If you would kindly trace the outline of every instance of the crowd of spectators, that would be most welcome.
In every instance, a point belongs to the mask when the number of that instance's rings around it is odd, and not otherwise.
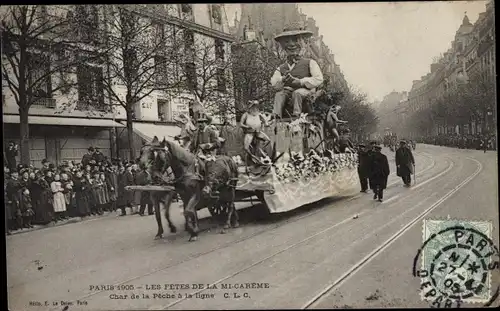
[[[473,135],[447,134],[438,134],[440,135],[421,137],[418,141],[422,143],[443,146],[458,148],[462,149],[489,150],[496,150],[496,144],[495,135],[483,135],[479,134]]]
[[[31,228],[35,225],[46,225],[52,222],[57,222],[74,217],[87,217],[93,215],[101,215],[106,211],[112,212],[121,209],[120,215],[125,216],[127,207],[137,214],[143,215],[146,205],[150,216],[153,212],[153,206],[148,196],[141,196],[140,202],[135,203],[135,192],[125,190],[126,186],[138,184],[143,185],[150,183],[149,174],[143,170],[139,170],[138,165],[131,161],[122,161],[118,159],[110,159],[102,154],[97,148],[89,147],[88,153],[84,155],[80,163],[73,161],[65,161],[58,167],[44,159],[40,168],[32,165],[15,164],[15,157],[4,157],[4,187],[6,223],[7,234],[14,230],[21,230],[25,228]],[[17,150],[17,146],[11,142],[8,147]],[[140,203],[140,209],[137,208]]]

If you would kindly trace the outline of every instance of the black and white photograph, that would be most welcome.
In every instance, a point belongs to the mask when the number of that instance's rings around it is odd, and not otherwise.
[[[6,277],[5,311],[140,310],[463,308],[500,307],[500,303],[495,1],[462,1],[329,2],[279,3],[14,4],[0,6]]]

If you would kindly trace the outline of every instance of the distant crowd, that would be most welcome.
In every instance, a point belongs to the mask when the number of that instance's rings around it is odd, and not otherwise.
[[[490,150],[496,150],[497,147],[495,137],[494,135],[483,135],[479,134],[473,135],[447,134],[440,134],[438,135],[422,137],[417,140],[422,143],[430,144],[434,145],[451,147],[463,149]]]
[[[141,195],[140,202],[135,202],[135,193],[131,191],[125,191],[125,187],[131,185],[144,185],[150,182],[149,174],[145,171],[139,169],[137,164],[132,161],[122,161],[118,159],[110,159],[102,154],[98,148],[88,147],[88,153],[84,155],[80,163],[73,161],[65,161],[58,167],[44,159],[40,168],[32,165],[16,164],[12,157],[8,157],[4,167],[4,191],[7,234],[14,230],[21,230],[25,228],[32,228],[34,224],[45,225],[51,222],[57,222],[73,217],[85,217],[93,215],[102,215],[104,211],[115,211],[121,208],[121,215],[126,215],[126,207],[132,210],[140,205],[139,211],[135,214],[144,215],[145,208],[148,207],[148,215],[153,213],[152,203],[147,195]],[[12,150],[17,151],[17,146],[11,141],[7,151]]]

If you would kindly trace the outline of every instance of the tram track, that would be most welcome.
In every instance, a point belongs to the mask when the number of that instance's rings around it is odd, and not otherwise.
[[[301,309],[307,309],[312,308],[318,304],[326,296],[340,286],[357,272],[365,266],[379,254],[389,247],[390,245],[405,233],[442,203],[466,185],[472,180],[481,172],[483,168],[482,164],[478,161],[469,157],[466,158],[477,164],[477,169],[463,181],[448,192],[433,204],[408,223],[370,253],[354,265],[339,278],[327,286],[320,292],[304,304]]]
[[[209,288],[243,273],[275,257],[314,239],[315,238],[332,230],[342,225],[346,224],[363,215],[373,211],[372,209],[366,209],[359,213],[350,216],[341,221],[336,223],[305,238],[299,241],[289,245],[269,255],[226,276],[210,284]],[[416,208],[417,206],[408,210],[394,218],[388,223],[375,231],[379,231],[391,224]],[[168,309],[186,300],[185,298],[181,298],[161,308],[164,309]],[[454,165],[451,160],[446,169],[438,174],[438,178],[444,175],[443,173],[448,173]],[[204,292],[207,288],[190,293],[191,295],[195,295]],[[412,192],[411,195],[418,195],[419,191],[415,192]],[[364,237],[366,238],[370,234],[375,232],[371,232]],[[435,167],[435,162],[432,166],[430,167]],[[357,218],[352,217],[357,215]],[[393,184],[398,182],[396,180]],[[427,170],[423,170],[422,173]],[[434,181],[436,178],[432,178]],[[450,182],[446,184],[452,183]]]
[[[276,230],[286,225],[298,222],[303,219],[308,218],[322,212],[326,212],[329,210],[319,207],[318,208],[294,218],[281,221],[272,227],[263,229],[244,237],[223,244],[219,246],[178,261],[167,266],[165,266],[155,269],[148,273],[133,277],[123,281],[113,284],[116,286],[128,283],[152,274],[179,266],[187,262],[238,244],[254,238],[266,233]],[[417,176],[421,175],[434,168],[436,163],[433,157],[427,154],[416,154],[431,160],[431,164],[421,171],[417,173]],[[78,298],[79,299],[88,299],[105,291],[95,291],[93,292]],[[362,197],[362,194],[357,194],[348,199],[339,201],[334,203],[349,202]],[[394,185],[399,182],[399,178],[388,184],[388,186]],[[346,222],[342,221],[332,226],[334,227],[339,226]],[[201,231],[206,231],[213,228],[208,228]],[[353,219],[350,217],[345,220]]]
[[[354,219],[353,217],[349,217],[345,219],[309,236],[308,237],[290,245],[245,267],[226,276],[218,280],[209,286],[213,286],[232,278],[249,270],[283,253],[309,241],[320,235],[325,233],[339,226],[347,223]],[[454,167],[454,162],[450,161],[448,167],[443,171],[438,173],[438,175],[430,178],[431,181],[433,181],[447,173]],[[413,208],[406,211],[395,218],[389,223],[375,231],[379,231],[401,218],[409,212],[414,210],[421,205],[420,204]],[[180,299],[162,308],[163,309],[168,309],[180,303],[186,299]],[[367,209],[356,215],[359,216],[373,210]],[[421,191],[411,192],[410,195],[417,195],[425,188],[421,188]],[[198,294],[206,290],[205,289],[190,293],[193,295]],[[445,186],[452,184],[453,180],[445,184]],[[435,163],[430,166],[434,168]],[[369,235],[367,234],[363,240]],[[425,170],[421,171],[422,174]],[[370,234],[374,234],[371,231]]]

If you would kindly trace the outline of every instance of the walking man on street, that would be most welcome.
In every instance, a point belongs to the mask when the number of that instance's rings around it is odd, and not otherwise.
[[[407,145],[405,140],[400,141],[400,147],[396,151],[395,157],[397,170],[397,176],[401,177],[406,187],[411,187],[411,174],[413,173],[413,169],[415,164],[415,160],[411,151]]]
[[[376,144],[373,149],[374,150],[371,158],[370,169],[370,186],[374,193],[374,200],[379,200],[377,201],[382,202],[383,198],[383,191],[387,186],[387,182],[390,171],[388,162],[387,157],[383,154],[381,152],[382,147]]]
[[[369,155],[366,150],[366,146],[363,144],[359,144],[358,159],[359,159],[358,168],[358,173],[361,185],[361,190],[360,192],[366,193],[368,189],[368,184],[369,166],[370,162]]]

